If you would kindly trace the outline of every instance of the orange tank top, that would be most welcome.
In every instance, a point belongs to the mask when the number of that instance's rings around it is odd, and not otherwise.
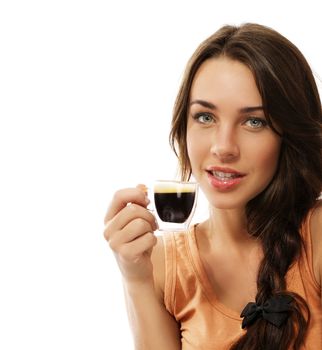
[[[195,233],[195,225],[188,232],[168,233],[164,234],[165,252],[165,264],[166,272],[165,281],[164,302],[167,309],[175,318],[180,325],[181,331],[182,350],[226,350],[245,332],[241,327],[242,320],[239,315],[222,304],[217,300],[200,258]],[[310,214],[302,226],[301,232],[305,243],[305,248],[301,257],[289,270],[287,276],[287,290],[296,292],[306,300],[311,310],[311,320],[305,345],[302,350],[317,350],[322,349],[322,320],[321,289],[316,280],[313,271],[311,238],[309,224]]]

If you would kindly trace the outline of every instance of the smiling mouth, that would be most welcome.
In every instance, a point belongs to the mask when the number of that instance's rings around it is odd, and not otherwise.
[[[225,181],[226,180],[234,179],[244,176],[241,174],[237,173],[233,173],[218,171],[208,171],[208,173],[215,177],[219,180]]]
[[[232,169],[220,169],[216,168],[210,169],[212,168],[206,170],[211,186],[221,191],[226,191],[232,189],[236,186],[241,183],[242,179],[247,175],[243,173],[240,173]]]
[[[246,175],[235,171],[231,171],[225,170],[226,171],[220,170],[210,169],[206,171],[209,175],[215,178],[220,181],[224,181],[223,182],[236,179],[241,178],[245,176]]]

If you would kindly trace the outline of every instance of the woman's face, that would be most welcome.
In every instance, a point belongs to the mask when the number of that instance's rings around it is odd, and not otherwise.
[[[193,175],[200,185],[212,206],[223,209],[242,208],[253,198],[265,189],[273,177],[277,167],[281,143],[280,138],[268,125],[264,114],[261,98],[251,71],[243,64],[237,61],[221,57],[205,61],[198,70],[192,85],[188,113],[187,138],[187,148]]]

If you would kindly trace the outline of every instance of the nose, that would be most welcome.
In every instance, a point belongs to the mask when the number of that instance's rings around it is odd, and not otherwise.
[[[213,137],[211,148],[211,153],[218,158],[221,162],[226,163],[231,162],[235,160],[239,157],[240,153],[238,144],[236,131],[233,127],[226,125],[227,126],[222,125],[216,129],[215,133]]]

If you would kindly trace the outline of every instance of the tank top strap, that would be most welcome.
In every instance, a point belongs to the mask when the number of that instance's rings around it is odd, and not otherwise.
[[[304,246],[304,248],[302,252],[302,260],[301,258],[302,267],[310,277],[314,283],[316,288],[319,289],[320,287],[315,277],[313,266],[313,252],[312,243],[311,230],[310,228],[312,215],[314,211],[315,207],[313,207],[309,212],[306,218],[303,222],[301,226],[300,232],[303,240]]]
[[[165,256],[165,274],[164,297],[164,302],[167,309],[171,314],[174,314],[174,305],[175,291],[176,269],[176,255],[175,238],[173,232],[165,232],[163,235],[164,248]]]
[[[195,283],[196,277],[191,260],[191,254],[189,246],[189,236],[193,227],[188,230],[190,231],[176,232],[167,232],[163,234],[165,257],[165,274],[164,297],[164,302],[167,309],[173,316],[178,308],[177,298],[180,297],[180,305],[185,299],[186,295],[185,291],[188,287],[193,294],[191,288]]]

